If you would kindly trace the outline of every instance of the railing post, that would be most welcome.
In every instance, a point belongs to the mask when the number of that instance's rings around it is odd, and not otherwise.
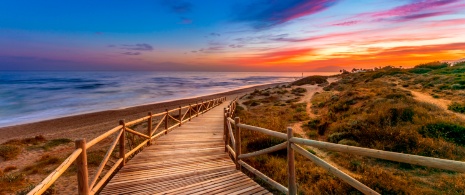
[[[199,104],[200,103],[196,102],[197,106],[196,104],[197,109],[197,113],[196,116],[198,117],[199,116],[200,108]]]
[[[238,128],[238,124],[240,124],[240,119],[239,117],[235,117],[235,151],[236,155],[235,158],[236,164],[236,168],[237,170],[241,170],[241,166],[238,162],[239,158],[238,156],[241,154],[241,130],[239,126]]]
[[[179,117],[178,115],[179,119],[179,128],[182,124],[182,108],[183,107],[179,106]]]
[[[148,142],[147,143],[148,146],[152,145],[151,144],[152,138],[151,140],[152,132],[152,112],[148,112],[149,117],[148,120],[148,125],[147,129],[148,131],[148,136],[150,137]]]
[[[225,152],[227,152],[227,147],[226,147],[228,144],[229,137],[228,136],[228,130],[227,121],[228,123],[227,119],[228,115],[227,114],[227,108],[224,108],[224,137],[223,135],[224,139],[225,147]]]
[[[192,112],[192,107],[190,103],[189,106],[189,111],[188,109],[189,115],[189,121],[191,121],[192,114],[191,110]]]
[[[288,142],[287,147],[287,151],[288,173],[288,187],[289,195],[295,195],[297,192],[297,190],[295,178],[295,164],[294,159],[295,161],[294,151],[291,146],[291,144],[292,144],[290,140],[293,136],[293,131],[291,127],[288,127],[287,130]]]
[[[89,195],[90,193],[88,178],[87,156],[86,147],[86,140],[84,139],[80,139],[75,141],[75,148],[78,149],[82,149],[82,151],[78,158],[76,159],[77,169],[78,190],[78,194],[81,195]]]
[[[125,141],[126,137],[125,130],[126,132],[125,124],[124,120],[120,120],[119,124],[123,126],[122,131],[123,131],[120,137],[119,142],[119,157],[123,159],[121,165],[121,167],[125,166],[126,161],[125,156]]]
[[[166,110],[165,125],[165,131],[166,129],[165,134],[166,136],[168,129],[168,119],[169,115],[168,117],[169,114],[168,109],[164,109]]]

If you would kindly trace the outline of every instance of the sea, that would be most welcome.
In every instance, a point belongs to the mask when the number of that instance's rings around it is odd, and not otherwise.
[[[331,75],[337,73],[331,72],[208,72],[165,72],[137,71],[133,72],[111,71],[20,71],[2,71],[0,75],[0,127],[22,124],[61,117],[107,110],[120,109],[134,106],[202,96],[265,84],[291,82],[304,76],[317,75]]]

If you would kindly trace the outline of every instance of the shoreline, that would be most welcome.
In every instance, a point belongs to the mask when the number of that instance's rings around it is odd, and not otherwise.
[[[147,104],[138,105],[130,107],[118,109],[112,109],[101,111],[60,117],[51,119],[47,119],[29,123],[9,126],[4,127],[0,127],[0,143],[3,143],[9,140],[36,136],[41,135],[49,139],[63,138],[74,139],[84,138],[89,140],[107,131],[118,124],[118,121],[122,119],[129,121],[146,116],[149,111],[155,113],[162,112],[166,109],[170,109],[203,100],[217,98],[222,96],[226,96],[228,101],[237,96],[247,93],[256,89],[260,89],[288,83],[287,81],[283,83],[275,83],[249,86],[228,91],[200,96],[165,101]]]

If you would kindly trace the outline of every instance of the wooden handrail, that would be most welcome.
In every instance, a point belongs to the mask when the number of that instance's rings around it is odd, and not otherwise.
[[[120,131],[118,135],[116,136],[114,140],[104,157],[97,170],[97,171],[94,176],[89,186],[92,188],[97,181],[105,165],[108,161],[111,155],[113,150],[116,146],[123,131]]]
[[[365,194],[380,194],[375,191],[346,174],[335,167],[327,163],[316,156],[307,151],[303,148],[294,144],[291,144],[292,149],[311,160],[311,161],[327,170],[329,172],[333,174],[347,183],[360,191]]]
[[[238,163],[245,168],[250,172],[254,174],[260,178],[267,183],[283,193],[288,194],[288,189],[279,183],[273,180],[264,174],[257,170],[252,167],[246,163],[241,160],[239,160]]]
[[[108,171],[105,175],[105,176],[101,178],[99,182],[95,185],[91,192],[93,194],[95,194],[103,185],[110,177],[116,170],[119,167],[123,160],[121,157]]]
[[[264,149],[257,151],[244,154],[239,155],[239,159],[242,159],[256,156],[273,152],[288,148],[287,147],[287,143],[288,143],[287,141],[280,144]]]
[[[337,144],[299,138],[294,138],[290,139],[293,143],[305,145],[312,146],[329,150],[334,151],[347,153],[371,157],[405,163],[424,166],[441,169],[461,172],[465,172],[465,162],[429,157],[392,152],[358,147]]]
[[[235,147],[236,142],[234,136],[232,127],[230,122],[227,122],[227,127],[229,135],[231,142],[231,144]]]
[[[71,165],[80,155],[82,153],[82,149],[75,149],[72,154],[67,158],[50,174],[40,183],[33,189],[27,194],[29,195],[38,195],[44,193]]]
[[[127,127],[126,127],[125,131],[129,133],[130,133],[143,137],[147,139],[151,139],[150,138],[149,136],[136,131]]]
[[[170,118],[178,122],[180,122],[180,121],[169,114],[167,114]]]
[[[164,115],[160,120],[156,126],[156,127],[152,129],[152,134],[149,136],[152,136],[161,125],[162,124],[164,119],[165,119],[166,115]]]
[[[260,132],[277,138],[285,139],[285,140],[287,139],[287,135],[285,134],[280,132],[274,131],[267,129],[244,124],[237,124],[237,126],[242,128],[251,130]]]
[[[145,117],[131,121],[126,123],[126,126],[131,126],[144,121],[148,119],[150,117],[148,116]]]
[[[136,152],[141,149],[149,143],[149,141],[156,139],[191,119],[193,117],[199,116],[199,112],[206,112],[226,100],[226,97],[216,98],[205,102],[193,104],[154,114],[153,115],[150,111],[147,116],[125,123],[124,120],[120,120],[120,124],[90,141],[86,143],[85,140],[76,141],[76,147],[79,147],[65,159],[63,163],[59,166],[33,189],[27,194],[30,195],[42,194],[68,169],[73,162],[78,161],[79,194],[94,194],[98,192],[119,167],[121,167],[125,165],[127,159]],[[88,172],[86,154],[86,150],[110,136],[117,132],[118,132],[98,167],[91,181],[88,183]],[[144,141],[126,153],[126,132],[140,136]],[[108,162],[112,153],[118,144],[119,146],[119,157],[117,161],[106,173],[103,177],[99,179],[101,173]],[[145,120],[148,123],[147,134],[141,133],[128,127],[144,122]],[[151,129],[153,117],[157,117],[159,116],[163,116],[158,123],[155,128]],[[168,116],[178,122],[172,126],[168,128]],[[174,111],[179,111],[179,119],[175,118],[168,113]],[[165,124],[165,129],[152,136],[162,124]],[[189,114],[189,119],[184,119],[188,112],[192,111],[196,112],[197,116]],[[187,108],[188,108],[185,114],[181,116],[181,110]],[[208,103],[208,109],[204,105]],[[203,111],[200,107],[204,107]],[[198,110],[194,109],[195,106]]]
[[[123,126],[121,125],[119,125],[101,135],[94,139],[90,141],[86,144],[87,149],[91,147],[102,140],[106,138],[112,134],[116,132],[122,128]]]

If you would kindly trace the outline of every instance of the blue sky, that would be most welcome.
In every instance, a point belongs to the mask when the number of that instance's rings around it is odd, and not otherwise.
[[[465,23],[465,1],[455,0],[395,0],[391,1],[369,0],[352,1],[348,0],[255,0],[217,1],[207,0],[97,1],[18,1],[2,1],[0,20],[0,70],[150,70],[279,71],[283,70],[298,71],[325,70],[332,71],[341,68],[393,65],[411,66],[418,63],[439,60],[452,60],[464,57]]]

